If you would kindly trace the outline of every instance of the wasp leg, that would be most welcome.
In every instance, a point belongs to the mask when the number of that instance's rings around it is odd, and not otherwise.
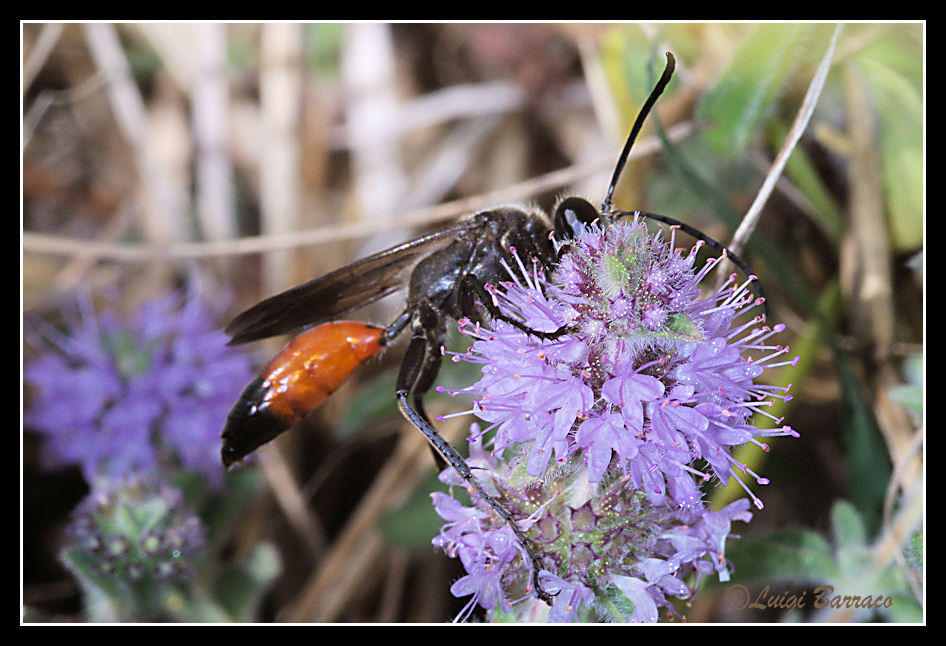
[[[501,320],[528,334],[543,340],[556,340],[567,332],[567,326],[563,326],[554,331],[542,331],[531,328],[519,320],[503,313],[495,302],[493,296],[479,278],[471,273],[467,273],[461,278],[460,290],[462,301],[461,308],[465,315],[470,315],[475,311],[473,304],[477,299],[485,307],[491,318]]]
[[[420,375],[429,375],[426,381],[414,384],[414,393],[413,398],[415,410],[421,415],[428,425],[432,425],[423,405],[423,396],[431,387],[440,367],[442,356],[438,353],[426,352],[423,361],[428,362],[420,367]],[[414,317],[412,309],[408,308],[402,312],[386,330],[383,336],[385,343],[390,343],[410,324]],[[445,459],[434,446],[430,444],[430,451],[435,462],[438,473],[442,471],[449,466]]]
[[[539,579],[540,563],[531,541],[519,527],[510,512],[487,493],[466,462],[453,446],[442,437],[430,422],[421,405],[423,393],[433,383],[440,365],[440,333],[435,330],[443,330],[441,316],[429,305],[421,304],[412,324],[413,335],[405,356],[397,379],[396,398],[402,414],[423,433],[429,442],[439,454],[467,484],[469,490],[490,506],[511,529],[531,561],[533,586],[538,597],[550,605],[554,598],[541,587]],[[430,359],[430,355],[437,355],[437,360]]]
[[[423,403],[424,396],[432,386],[439,372],[442,360],[442,356],[439,350],[444,342],[442,325],[438,325],[434,330],[428,329],[423,346],[425,351],[414,380],[411,390],[414,409],[430,428],[434,428],[425,410]],[[448,463],[435,445],[430,445],[430,449],[435,461],[438,473],[448,467]]]

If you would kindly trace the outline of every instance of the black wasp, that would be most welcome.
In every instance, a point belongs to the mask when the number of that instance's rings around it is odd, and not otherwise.
[[[363,362],[376,355],[408,328],[411,336],[397,379],[395,395],[402,414],[428,438],[441,469],[449,464],[479,497],[509,525],[531,560],[532,583],[538,597],[551,604],[552,598],[539,584],[541,561],[531,542],[508,511],[486,493],[461,455],[437,433],[424,409],[423,399],[439,372],[448,321],[465,318],[481,321],[483,312],[541,338],[556,338],[567,331],[537,332],[498,311],[486,285],[498,285],[508,278],[503,260],[511,257],[511,247],[522,257],[535,258],[550,272],[567,246],[557,252],[551,236],[561,241],[573,237],[577,223],[608,223],[636,214],[678,227],[726,254],[726,248],[699,231],[665,216],[635,211],[615,211],[611,205],[613,191],[643,122],[672,76],[676,61],[668,51],[666,69],[638,115],[619,158],[600,210],[581,197],[567,197],[558,204],[551,219],[543,212],[504,207],[474,213],[442,229],[378,253],[262,301],[236,317],[226,329],[234,344],[305,330],[267,364],[234,405],[222,433],[222,460],[227,467],[283,432],[313,410]],[[357,322],[336,320],[341,316],[407,286],[406,308],[385,328]],[[747,266],[730,253],[729,258],[748,274]]]

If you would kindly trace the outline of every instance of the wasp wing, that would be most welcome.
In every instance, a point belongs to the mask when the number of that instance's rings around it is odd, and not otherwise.
[[[481,225],[477,219],[469,218],[397,246],[384,250],[264,300],[235,317],[225,330],[231,336],[230,345],[239,344],[276,335],[291,333],[330,320],[375,301],[404,287],[412,269],[419,260],[450,243],[457,235]]]

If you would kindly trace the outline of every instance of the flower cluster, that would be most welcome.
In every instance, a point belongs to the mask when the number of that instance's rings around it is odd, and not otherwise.
[[[145,302],[128,322],[121,319],[113,309],[96,314],[88,296],[79,299],[74,310],[63,311],[68,328],[64,332],[45,324],[41,333],[42,353],[26,365],[23,379],[36,389],[24,418],[27,427],[45,436],[41,457],[48,467],[78,463],[90,484],[97,476],[118,476],[153,469],[171,461],[177,466],[204,474],[208,481],[218,486],[224,477],[219,458],[219,434],[230,406],[253,374],[247,357],[226,346],[227,337],[217,328],[213,315],[193,294],[172,293],[162,298]]]
[[[70,547],[64,555],[65,562],[77,567],[90,569],[101,575],[124,581],[150,580],[165,581],[191,578],[196,574],[191,562],[204,548],[204,530],[199,518],[187,510],[177,489],[150,481],[132,477],[102,483],[74,510],[72,520],[66,531],[70,541]]]
[[[566,244],[551,284],[537,268],[509,270],[512,282],[490,292],[503,313],[542,333],[566,328],[565,334],[549,340],[497,319],[487,328],[461,320],[461,330],[475,339],[470,350],[453,358],[482,364],[482,379],[468,388],[448,392],[474,395],[473,414],[488,424],[471,433],[471,462],[488,493],[509,509],[532,539],[546,569],[541,584],[557,597],[548,617],[552,622],[597,617],[623,621],[656,621],[658,606],[673,610],[668,597],[689,598],[689,581],[714,571],[725,580],[729,573],[723,549],[733,521],[751,519],[747,498],[714,513],[704,506],[701,484],[715,477],[721,482],[740,481],[757,508],[763,504],[738,475],[748,472],[760,485],[768,482],[732,458],[731,448],[750,442],[768,448],[760,438],[798,435],[789,427],[755,428],[751,419],[777,399],[789,399],[788,388],[754,383],[766,369],[797,361],[780,359],[789,349],[767,341],[785,326],[766,326],[764,316],[736,319],[762,303],[750,291],[751,278],[740,284],[734,275],[705,298],[699,284],[722,259],[714,258],[695,270],[697,246],[683,255],[660,232],[653,234],[637,219],[604,227],[592,225]],[[447,523],[433,543],[461,559],[469,574],[455,584],[452,591],[493,612],[509,612],[508,591],[528,579],[529,564],[507,527],[477,503],[467,508],[444,494],[435,494],[434,506]]]

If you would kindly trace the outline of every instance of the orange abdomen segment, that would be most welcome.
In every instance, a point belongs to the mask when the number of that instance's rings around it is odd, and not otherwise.
[[[362,362],[380,352],[382,347],[379,341],[384,329],[349,321],[336,321],[317,326],[299,335],[263,368],[260,375],[264,382],[265,393],[261,403],[269,408],[270,412],[281,419],[297,421],[320,405],[331,393],[335,391]]]
[[[259,376],[247,386],[230,412],[221,436],[223,440],[221,454],[224,464],[228,466],[285,431],[322,403],[363,362],[381,352],[384,329],[349,321],[336,321],[322,324],[301,333],[264,367]]]

